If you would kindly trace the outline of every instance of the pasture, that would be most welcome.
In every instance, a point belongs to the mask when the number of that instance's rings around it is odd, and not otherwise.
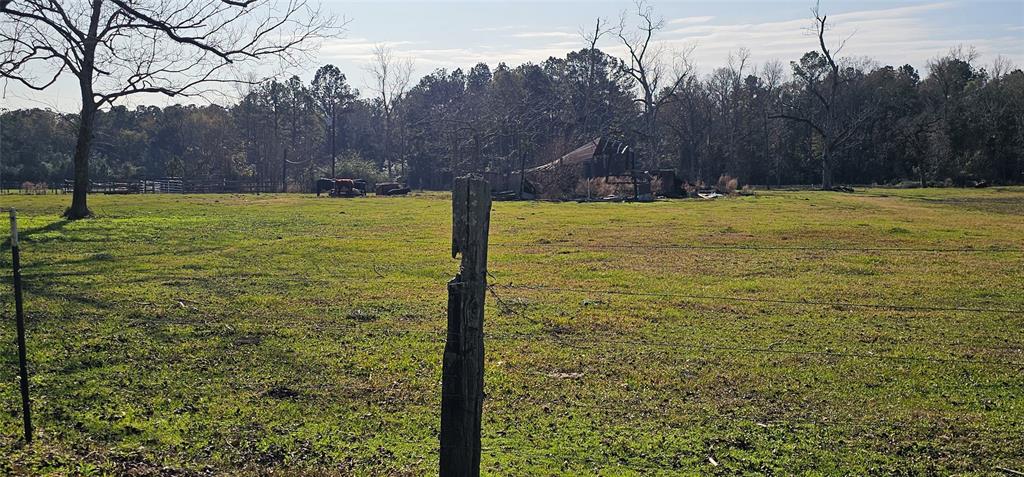
[[[647,204],[496,202],[492,210],[489,263],[493,286],[487,300],[483,470],[489,475],[999,475],[1006,469],[1024,471],[1024,280],[1024,188],[865,190],[856,193],[774,192],[711,201],[675,200]],[[0,474],[115,475],[427,475],[436,472],[441,359],[445,330],[446,284],[459,264],[450,257],[450,196],[424,193],[405,198],[328,199],[297,195],[92,196],[95,219],[72,222],[60,220],[67,196],[2,196],[0,205],[20,210],[31,379],[37,442],[21,445],[8,248],[2,254],[4,323],[0,330]]]

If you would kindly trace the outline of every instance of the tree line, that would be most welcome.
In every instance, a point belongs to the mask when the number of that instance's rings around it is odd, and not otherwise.
[[[786,67],[780,60],[754,65],[747,50],[734,51],[724,66],[699,75],[684,51],[673,55],[655,42],[663,23],[642,6],[615,26],[598,23],[576,52],[518,66],[477,64],[467,69],[439,69],[412,83],[412,65],[382,46],[375,51],[367,91],[358,91],[335,65],[322,66],[308,83],[296,76],[248,84],[232,105],[114,106],[97,111],[90,167],[94,180],[167,177],[269,181],[287,188],[307,188],[318,176],[356,176],[373,180],[398,179],[415,188],[446,189],[457,174],[481,171],[507,173],[548,162],[600,135],[632,143],[645,169],[673,168],[687,181],[713,183],[723,174],[750,184],[892,183],[909,180],[919,184],[1024,183],[1024,73],[1000,58],[983,65],[972,49],[959,47],[929,61],[924,68],[880,65],[868,58],[840,57],[825,37],[827,17],[816,14],[818,45]],[[78,115],[24,108],[2,115],[2,170],[4,181],[60,181],[72,177]],[[608,41],[625,46],[626,58],[611,56],[599,48]]]

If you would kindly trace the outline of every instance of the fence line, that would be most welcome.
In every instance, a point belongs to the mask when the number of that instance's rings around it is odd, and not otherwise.
[[[273,322],[263,321],[259,323],[251,321],[203,320],[154,318],[146,319],[122,318],[117,321],[142,327],[163,324],[174,324],[182,326],[260,327],[278,329],[302,327],[317,330],[357,330],[359,326],[353,326],[301,320]],[[1019,351],[1024,349],[1024,343],[1012,343],[1000,346],[992,346],[976,343],[953,342],[931,340],[927,341],[914,341],[914,344],[927,345],[950,346],[995,351]],[[714,349],[701,345],[678,343],[600,338],[589,335],[580,339],[591,341],[632,345],[637,346],[649,342],[651,347],[684,347]],[[495,289],[507,288],[490,284],[487,288],[503,312],[516,315],[528,322],[537,323],[541,322],[525,313],[521,307],[508,303],[507,299],[499,295]],[[190,306],[194,301],[182,299],[172,299],[175,303],[160,305],[153,303],[131,303],[144,307],[152,306],[163,308],[177,309],[196,308]],[[552,335],[514,333],[510,334],[502,334],[486,333],[488,339],[528,339],[546,336],[556,338]],[[307,306],[307,308],[327,312],[359,311],[348,307],[329,306]],[[28,313],[33,316],[53,318],[58,317],[66,317],[67,313],[46,312],[36,310]],[[424,331],[392,330],[387,333],[415,334],[420,333],[444,336],[442,331]],[[76,316],[91,315],[98,317],[105,316],[98,313],[76,312]],[[204,311],[205,316],[230,316],[230,313],[222,315]],[[807,353],[826,353],[828,351],[806,350]],[[346,317],[347,320],[358,321],[358,317]],[[971,339],[986,338],[983,336],[970,336]],[[795,304],[814,304],[798,302]],[[775,350],[779,352],[792,352]]]
[[[638,292],[622,290],[598,289],[567,287],[557,287],[541,285],[492,284],[496,288],[575,293],[613,295],[645,297],[667,297],[700,300],[715,300],[756,303],[798,305],[836,307],[875,308],[899,311],[944,311],[967,312],[984,312],[1014,314],[1024,314],[1024,310],[1018,309],[967,307],[951,307],[918,305],[865,303],[834,301],[773,299],[719,295],[713,295],[661,292]]]
[[[493,292],[494,288],[513,290],[544,291],[601,295],[618,295],[622,296],[679,298],[693,300],[715,300],[750,303],[795,305],[800,306],[809,306],[887,309],[895,311],[956,312],[1024,314],[1024,309],[965,306],[940,306],[894,303],[873,303],[800,299],[779,299],[671,292],[643,292],[623,290],[574,287],[560,287],[545,285],[519,285],[511,283],[492,283],[487,286]],[[203,282],[208,281],[270,281],[309,284],[332,285],[354,280],[348,277],[341,279],[318,278],[307,276],[285,275],[176,275],[164,273],[158,270],[152,270],[154,275],[140,273],[132,278],[150,278],[154,280]],[[53,274],[29,273],[21,275],[28,279],[48,278],[59,275]],[[107,277],[108,273],[71,273],[75,276],[84,276]],[[119,270],[116,280],[123,280],[131,270]],[[380,278],[390,277],[375,270],[365,270],[364,273],[374,273]],[[409,269],[403,269],[401,274],[423,278],[409,273]]]
[[[878,359],[913,360],[930,361],[948,359],[940,358],[878,355],[871,354],[862,356],[848,355],[827,351],[778,350],[770,347],[768,348],[747,348],[747,351],[760,353],[775,352],[782,354],[806,354],[829,355],[837,357],[872,357]],[[717,349],[712,345],[691,345],[676,343],[615,339],[617,340],[599,339],[595,340],[591,334],[585,337],[579,337],[580,342],[616,342],[620,344],[628,344],[632,346],[669,347],[685,347],[689,349],[705,349],[710,350]],[[500,286],[491,284],[488,288],[494,298],[505,312],[515,314],[527,322],[537,322],[526,315],[524,310],[520,307],[514,307],[508,304],[507,300],[494,290]],[[956,346],[966,346],[971,348],[998,351],[1019,351],[1024,350],[1024,344],[995,347],[980,345],[930,341],[921,344]],[[1024,366],[1024,363],[1010,362],[1000,362],[982,363],[977,364],[1000,364]],[[537,334],[526,334],[523,338],[537,338]],[[741,349],[723,349],[723,351],[740,351]],[[972,338],[989,338],[986,336],[976,336]]]
[[[841,359],[855,359],[991,366],[1024,367],[1024,362],[1001,360],[969,358],[952,358],[883,354],[864,352],[836,351],[812,349],[791,349],[767,347],[748,347],[614,338],[606,336],[595,336],[563,337],[549,334],[533,333],[506,333],[485,333],[486,339],[504,341],[534,341],[541,339],[579,349],[593,349],[603,345],[628,346],[635,349],[652,349],[698,351],[719,351],[752,355],[761,354],[785,356],[791,355]],[[366,331],[358,336],[365,339],[421,336],[420,342],[443,343],[448,333],[438,330],[366,329],[357,325],[330,326],[322,323],[291,322],[278,325],[230,322],[178,320],[130,320],[118,320],[116,324],[142,327],[157,326],[222,327],[271,330],[294,329],[299,326],[319,331],[325,330],[340,331]],[[982,346],[972,346],[977,349],[993,349]]]
[[[589,349],[594,348],[593,343],[614,344],[657,348],[682,349],[693,351],[720,351],[737,352],[749,354],[763,354],[817,356],[829,358],[843,358],[872,359],[894,361],[915,361],[948,364],[952,363],[1017,367],[1024,367],[1024,362],[993,360],[894,355],[798,349],[784,349],[696,344],[660,342],[646,340],[594,339],[582,337],[578,339],[568,339],[554,338],[558,343],[581,349]],[[515,337],[521,339],[537,339],[536,335],[525,334]]]
[[[794,419],[748,414],[725,414],[719,413],[705,417],[704,421],[725,420],[756,425],[797,427],[816,425],[826,429],[845,430],[880,429],[888,435],[890,429],[905,429],[911,432],[929,432],[945,424],[955,433],[965,433],[992,438],[1010,438],[1016,434],[1012,428],[1004,430],[983,426],[944,422],[935,423],[921,422],[894,422],[885,418],[871,419],[858,418],[854,421],[837,421],[833,419],[815,419],[805,415]],[[654,463],[624,462],[613,459],[645,459],[629,452],[624,455],[610,456],[606,459],[596,459],[571,453],[559,453],[515,445],[504,445],[495,443],[496,438],[486,435],[482,438],[488,443],[481,448],[486,452],[506,452],[521,456],[528,455],[539,458],[550,458],[565,465],[570,464],[597,465],[605,467],[617,467],[638,470],[674,470],[673,466],[664,466]],[[617,405],[555,402],[547,402],[552,408],[563,407],[567,409],[587,409],[622,415],[630,414],[653,415],[664,417],[672,415],[663,408],[654,409],[635,407],[628,404]],[[493,409],[493,403],[526,404],[533,407],[545,405],[541,402],[494,398],[488,395],[485,401],[488,406],[487,414],[517,416],[519,411],[506,409]],[[425,330],[381,330],[368,337],[385,337],[397,335],[427,335],[435,342],[440,343],[444,332]],[[334,386],[327,383],[295,388],[299,392],[318,391],[351,391],[351,386]],[[433,402],[416,403],[407,401],[394,401],[374,402],[366,401],[367,405],[384,406],[395,404],[403,407],[416,406],[436,408],[437,404]],[[400,442],[404,444],[425,447],[430,446],[431,452],[437,451],[437,447],[420,440],[385,438],[390,442]],[[536,335],[524,333],[514,334],[488,335],[489,339],[529,338],[535,340]],[[615,340],[612,342],[649,346],[661,346],[667,343],[640,342]],[[247,386],[246,390],[253,392],[267,392],[257,386]],[[149,321],[136,319],[135,323],[154,324]],[[674,424],[665,424],[666,429],[678,429]],[[430,455],[419,454],[420,458],[433,459]],[[194,325],[194,322],[179,322],[186,325]],[[170,324],[166,320],[156,324]],[[879,356],[867,356],[875,359]]]
[[[920,430],[931,430],[940,424],[956,425],[953,429],[995,436],[1013,435],[1013,430],[1001,431],[992,427],[943,421],[937,422],[926,422],[918,420],[903,422],[882,417],[872,418],[859,418],[848,416],[849,420],[823,419],[815,419],[808,416],[800,416],[796,420],[752,414],[723,413],[719,412],[715,414],[704,414],[703,421],[720,420],[738,422],[748,422],[756,425],[761,424],[766,427],[777,426],[791,426],[795,427],[813,425],[846,429],[871,429],[882,425],[894,428]],[[558,407],[587,409],[615,414],[639,414],[665,417],[672,416],[664,406],[656,408],[589,404],[574,402],[568,403],[542,402],[522,402],[534,406],[546,406],[550,413]],[[495,414],[517,415],[518,410],[491,410]],[[505,403],[513,403],[519,401],[503,400],[496,400]],[[693,411],[714,411],[707,409],[692,409]],[[491,398],[490,402],[497,402]]]
[[[491,245],[501,248],[519,248],[523,249],[533,247],[547,248],[584,249],[632,249],[646,251],[655,251],[676,249],[685,250],[717,250],[740,251],[801,251],[824,252],[884,252],[907,253],[1024,253],[1024,248],[975,248],[971,247],[957,248],[926,248],[904,247],[850,247],[844,246],[838,247],[816,246],[765,246],[719,245],[667,244],[595,244],[571,242],[498,242]]]
[[[90,181],[88,187],[89,193],[120,194],[146,194],[161,193],[184,194],[227,193],[269,193],[282,192],[283,185],[281,181],[226,179],[187,179],[179,177],[165,177],[150,179],[118,179],[103,181]],[[307,193],[312,191],[312,185],[304,183],[289,182],[288,187],[296,187]],[[68,179],[63,182],[61,189],[64,193],[72,193],[74,186],[74,181]]]
[[[846,429],[857,429],[872,428],[882,425],[890,427],[929,430],[943,423],[913,422],[915,423],[897,422],[884,418],[871,419],[857,418],[855,422],[838,421],[834,419],[814,419],[803,415],[798,420],[777,418],[760,415],[731,413],[725,414],[720,412],[705,418],[705,420],[720,419],[749,422],[756,424],[797,426],[812,425]],[[655,409],[632,405],[628,403],[616,405],[601,405],[576,402],[543,402],[498,398],[488,393],[485,403],[525,404],[536,407],[541,406],[588,409],[617,414],[636,414],[670,416],[664,405]],[[337,392],[353,397],[364,397],[359,393],[352,393],[352,385],[337,385],[325,383],[296,387],[288,386],[288,388],[298,392],[320,391]],[[391,400],[385,401],[360,401],[356,404],[363,403],[380,406],[395,405],[402,407],[419,407],[436,409],[437,402],[420,402]],[[1001,436],[1008,434],[1013,435],[1011,431],[995,431],[990,427],[976,426],[945,422],[945,424],[955,425],[954,430]],[[266,386],[249,385],[240,388],[250,392],[263,393],[267,391]],[[489,409],[489,414],[517,415],[517,411],[505,409]],[[282,383],[264,383],[268,386]],[[429,333],[436,336],[440,333]],[[442,399],[447,395],[441,394]]]

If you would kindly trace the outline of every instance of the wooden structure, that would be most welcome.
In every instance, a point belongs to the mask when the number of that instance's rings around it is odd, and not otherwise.
[[[497,199],[531,199],[537,197],[552,199],[570,199],[581,195],[577,189],[583,181],[600,178],[604,179],[608,183],[628,181],[635,196],[641,195],[642,184],[649,184],[650,178],[645,172],[638,169],[636,152],[628,145],[622,141],[605,137],[598,137],[555,160],[548,163],[497,178],[496,183],[500,185],[497,191]]]
[[[556,171],[560,169],[571,168],[577,169],[579,175],[585,178],[592,178],[628,175],[629,171],[637,169],[635,151],[622,141],[603,137],[599,137],[549,163],[525,170],[528,181],[532,176]]]

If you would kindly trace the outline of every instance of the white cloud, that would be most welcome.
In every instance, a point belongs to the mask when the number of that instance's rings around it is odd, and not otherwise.
[[[575,33],[555,31],[547,31],[545,32],[525,32],[513,34],[510,37],[519,38],[579,38],[579,34]]]
[[[934,57],[959,44],[973,45],[985,56],[1006,55],[1016,62],[1024,58],[1024,52],[1019,45],[1020,39],[965,35],[929,20],[921,14],[953,8],[953,3],[941,2],[882,9],[865,10],[835,14],[827,17],[830,28],[826,34],[826,39],[833,49],[845,43],[840,55],[845,56],[867,56],[885,64],[912,64],[922,68],[928,59]],[[724,63],[729,53],[745,47],[750,50],[754,63],[773,59],[796,60],[805,52],[817,49],[817,41],[813,33],[814,23],[808,12],[808,17],[761,23],[710,24],[689,24],[665,31],[664,42],[667,46],[680,50],[688,45],[697,44],[692,57],[702,71],[707,72]]]
[[[938,2],[900,7],[881,9],[850,12],[843,13],[830,16],[847,21],[852,21],[867,20],[881,18],[907,17],[926,12],[932,11],[949,9],[955,6],[952,2]]]
[[[685,17],[673,19],[668,21],[668,24],[674,25],[677,24],[692,24],[705,23],[710,21],[714,19],[714,16],[693,16],[689,17]]]
[[[474,28],[470,31],[477,32],[498,32],[516,30],[524,29],[529,28],[529,25],[510,25],[491,27],[484,27]]]
[[[374,41],[364,38],[357,38],[355,39],[335,39],[329,40],[322,45],[319,53],[321,58],[327,61],[336,60],[347,60],[368,61],[372,59],[372,53],[374,48],[378,45],[382,44],[393,49],[397,50],[408,45],[413,45],[418,43],[411,41]]]

